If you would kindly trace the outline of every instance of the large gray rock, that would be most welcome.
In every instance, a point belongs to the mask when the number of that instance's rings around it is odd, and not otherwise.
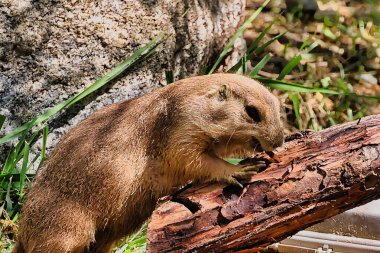
[[[96,110],[108,104],[134,97],[165,85],[165,70],[173,70],[176,78],[198,74],[202,66],[206,65],[223,47],[236,30],[240,21],[245,5],[245,0],[111,0],[86,1],[42,0],[38,1],[28,0],[0,0],[0,113],[7,117],[5,132],[36,116],[87,87],[126,57],[163,31],[167,30],[170,35],[165,40],[158,53],[97,93],[50,122],[49,147],[54,146],[62,135],[70,128]]]

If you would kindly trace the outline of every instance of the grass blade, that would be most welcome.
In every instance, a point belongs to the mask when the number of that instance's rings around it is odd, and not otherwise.
[[[46,145],[48,134],[48,126],[47,126],[45,127],[44,127],[42,132],[43,132],[42,148],[41,153],[41,158],[40,162],[38,166],[38,168],[41,168],[42,167],[44,162],[46,159]]]
[[[299,130],[300,129],[302,128],[302,121],[300,115],[300,106],[299,97],[298,93],[292,93],[294,94],[289,94],[289,98],[290,98],[293,104],[294,113],[296,117],[296,122]]]
[[[146,223],[142,225],[142,226],[136,233],[127,238],[125,244],[116,251],[116,253],[121,253],[132,252],[134,246],[139,242],[140,238],[145,238],[142,240],[146,240],[146,231],[147,227]]]
[[[246,60],[250,60],[252,59],[254,55],[258,55],[262,52],[271,44],[276,40],[277,40],[285,34],[286,32],[283,33],[278,35],[272,38],[266,42],[260,47],[255,50],[248,55],[246,55]],[[230,73],[234,73],[238,71],[242,65],[243,63],[243,59],[244,58],[240,59],[238,63],[237,63],[227,71]]]
[[[0,131],[5,121],[6,117],[4,115],[0,115]]]
[[[15,148],[12,148],[6,159],[6,160],[2,168],[2,173],[12,173],[14,168],[14,165],[18,162],[16,161],[19,156],[19,153],[25,141],[26,136],[26,132],[24,132],[20,140],[16,146]]]
[[[167,84],[173,83],[174,81],[173,71],[171,70],[167,70],[169,71],[165,71],[166,80]]]
[[[37,154],[29,164],[27,168],[27,171],[29,171],[29,170],[34,164],[40,156],[40,154]],[[27,176],[26,177],[27,179]]]
[[[37,131],[33,133],[31,137],[30,137],[28,141],[25,141],[25,143],[27,143],[30,147],[30,145],[38,134],[39,134],[39,131]],[[23,155],[23,151],[19,153],[15,161],[14,160],[14,164],[11,165],[14,167],[15,167],[17,162],[18,162],[22,159]]]
[[[250,46],[247,50],[248,55],[249,54],[255,49],[256,49],[261,41],[271,28],[273,25],[277,20],[278,19],[275,19],[263,30],[255,40]]]
[[[11,193],[10,195],[12,183],[12,177],[10,177],[7,187],[6,195],[5,199],[6,203],[6,210],[9,215],[10,211],[11,213],[13,209],[13,203],[11,199]]]
[[[239,61],[226,72],[231,73],[236,73],[240,68],[243,64],[244,58],[243,60],[243,56],[240,60],[239,58]]]
[[[267,63],[272,57],[272,54],[270,53],[266,55],[265,56],[252,70],[249,74],[249,75],[251,78],[256,76],[259,72]]]
[[[318,41],[313,42],[306,50],[306,53],[308,53],[312,50],[319,45]]]
[[[12,179],[16,181],[20,181],[21,180],[20,175],[20,173],[15,174],[7,173],[1,173],[0,175],[0,179],[1,178],[5,180],[10,180],[11,176],[12,178]],[[36,175],[35,174],[27,173],[24,175],[28,178],[32,178]]]
[[[307,38],[300,47],[300,50],[302,50],[309,44],[310,40],[310,38]]]
[[[281,80],[284,79],[285,76],[294,69],[294,67],[298,65],[302,59],[302,56],[300,55],[298,55],[292,59],[282,70],[277,78],[277,80]]]
[[[29,154],[30,150],[29,143],[26,142],[24,147],[23,150],[23,161],[20,173],[20,184],[19,195],[21,196],[23,195],[23,191],[25,182],[26,175],[28,167],[27,165],[28,165]]]
[[[287,91],[304,92],[317,92],[326,94],[337,95],[350,96],[363,98],[370,99],[374,99],[380,101],[380,96],[360,95],[355,93],[347,92],[341,92],[333,90],[321,88],[307,87],[300,84],[293,83],[280,80],[274,80],[266,78],[259,77],[255,77],[255,79],[259,81],[265,85],[266,86],[271,88],[276,89]]]
[[[249,25],[260,13],[270,0],[266,0],[251,16],[247,19],[234,35],[225,47],[212,67],[208,74],[212,74],[219,65],[220,63],[230,51],[233,46],[233,45],[237,38],[241,36],[244,31]]]
[[[256,49],[253,53],[257,55],[258,55],[264,51],[267,47],[275,41],[277,40],[286,34],[286,32],[280,34],[275,36],[266,42],[260,47]]]
[[[246,72],[246,68],[247,56],[248,55],[244,54],[241,59],[242,67],[242,72],[244,76]]]
[[[58,104],[41,115],[28,122],[21,126],[15,129],[0,139],[0,144],[7,142],[17,137],[25,131],[27,131],[34,126],[43,122],[47,120],[54,115],[58,113],[64,109],[76,103],[82,99],[105,85],[118,76],[142,57],[147,58],[145,57],[150,56],[155,47],[152,49],[153,46],[157,43],[166,35],[162,33],[135,52],[120,64],[115,67],[107,74],[98,80],[82,92]]]
[[[289,73],[301,62],[302,58],[302,54],[299,54],[290,61],[283,69],[277,78],[277,80],[281,80]],[[318,46],[318,42],[316,41],[315,40],[306,50],[305,48],[305,53],[308,53],[313,49]],[[308,39],[301,45],[300,50],[303,50],[309,42],[310,40]]]

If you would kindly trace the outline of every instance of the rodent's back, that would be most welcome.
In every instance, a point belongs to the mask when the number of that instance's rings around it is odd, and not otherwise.
[[[31,240],[39,231],[65,222],[59,215],[62,210],[62,203],[68,208],[84,214],[91,220],[92,226],[97,227],[103,227],[112,222],[108,217],[117,216],[122,209],[129,209],[129,213],[137,212],[135,217],[128,217],[129,224],[124,224],[125,229],[135,229],[143,220],[147,218],[154,207],[157,198],[152,189],[141,190],[140,184],[144,184],[144,177],[150,177],[155,176],[144,173],[149,159],[147,153],[157,150],[153,146],[161,145],[159,140],[152,141],[151,137],[157,138],[159,134],[154,128],[161,127],[164,123],[162,117],[167,109],[165,104],[160,105],[156,98],[163,92],[159,90],[142,97],[111,105],[95,113],[72,129],[60,142],[52,153],[43,169],[36,177],[32,187],[26,198],[21,217],[19,240]],[[61,219],[60,223],[56,219]]]

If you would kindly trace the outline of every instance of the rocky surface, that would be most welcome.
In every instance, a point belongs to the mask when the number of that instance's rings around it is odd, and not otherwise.
[[[0,0],[0,113],[7,117],[6,126],[2,133],[6,132],[86,88],[129,55],[163,31],[167,31],[169,35],[164,41],[158,53],[97,93],[50,122],[49,147],[54,146],[62,135],[69,129],[94,111],[108,104],[138,96],[166,84],[165,77],[165,70],[173,70],[175,79],[196,74],[220,51],[234,33],[242,18],[241,14],[245,7],[245,0],[189,0],[185,1],[175,0],[142,0],[130,1],[113,0],[83,1],[43,0],[39,1],[25,0]]]

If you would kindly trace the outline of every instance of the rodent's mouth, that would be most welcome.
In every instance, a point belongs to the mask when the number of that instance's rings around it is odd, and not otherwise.
[[[254,152],[260,152],[264,151],[262,146],[259,140],[256,138],[252,136],[251,143],[250,141],[250,146],[251,146]]]

